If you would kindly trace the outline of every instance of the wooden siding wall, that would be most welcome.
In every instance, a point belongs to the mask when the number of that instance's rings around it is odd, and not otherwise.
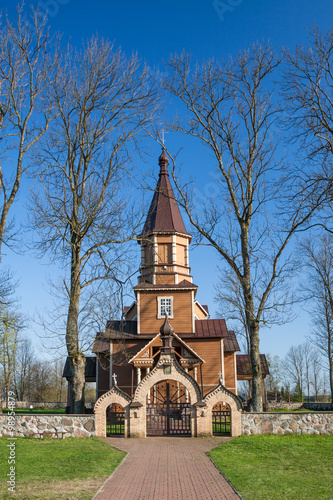
[[[186,247],[182,245],[177,245],[176,260],[177,258],[177,265],[181,266],[185,266],[185,259]]]
[[[173,317],[170,321],[175,330],[176,333],[187,333],[192,331],[191,295],[191,291],[186,291],[182,292],[171,290],[164,290],[159,292],[146,292],[140,294],[140,333],[158,333],[163,322],[163,319],[157,319],[157,309],[158,305],[157,301],[157,297],[164,297],[173,296]]]
[[[164,273],[162,274],[156,274],[155,277],[155,283],[158,284],[175,284],[175,275],[173,274]]]
[[[206,315],[198,305],[196,302],[194,305],[194,312],[200,320],[204,320],[207,319],[207,313]]]
[[[227,388],[233,392],[235,392],[236,388],[237,382],[235,379],[235,364],[234,353],[232,352],[225,352],[224,355],[225,378],[225,384]]]
[[[98,360],[97,368],[98,370],[98,374],[97,381],[98,379],[97,398],[98,398],[103,394],[109,390],[109,361],[107,357],[105,360],[102,360],[103,364],[105,367],[103,368],[100,363],[99,358],[97,358]]]
[[[137,307],[135,304],[130,310],[127,314],[126,312],[126,321],[130,321],[134,319],[133,318],[137,315]]]
[[[219,373],[221,370],[221,343],[219,338],[217,339],[186,339],[186,343],[199,355],[204,359],[206,363],[202,364],[202,372],[204,395],[205,395],[215,388],[219,382]],[[200,369],[198,366],[198,374],[197,381],[201,388]],[[232,379],[232,384],[226,385],[229,390],[233,390],[234,386],[234,383]],[[193,376],[192,372],[189,373]]]

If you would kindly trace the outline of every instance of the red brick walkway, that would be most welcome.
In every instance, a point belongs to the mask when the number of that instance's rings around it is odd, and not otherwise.
[[[93,500],[175,500],[179,499],[188,500],[196,499],[201,500],[240,500],[238,496],[227,481],[219,472],[205,453],[229,438],[185,438],[155,437],[143,439],[106,438],[102,440],[112,445],[128,452],[128,454],[121,464],[106,482],[95,496]]]

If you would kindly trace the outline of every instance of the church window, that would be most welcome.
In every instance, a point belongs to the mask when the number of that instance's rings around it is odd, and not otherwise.
[[[163,318],[167,315],[169,318],[173,318],[173,297],[158,297],[158,317],[159,319]]]

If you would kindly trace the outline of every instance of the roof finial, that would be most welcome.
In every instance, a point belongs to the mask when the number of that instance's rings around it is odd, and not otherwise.
[[[167,169],[169,162],[169,160],[166,154],[164,144],[162,148],[162,153],[159,158],[160,174],[168,174],[168,170]]]

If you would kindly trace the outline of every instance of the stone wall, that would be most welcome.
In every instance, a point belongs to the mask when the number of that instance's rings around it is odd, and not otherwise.
[[[333,412],[309,413],[242,413],[242,435],[257,434],[279,434],[279,435],[296,433],[299,434],[328,434],[333,435]]]
[[[14,423],[15,435],[9,434],[8,423],[9,425],[9,416],[5,414],[0,416],[0,437],[35,437],[39,438],[48,437],[60,438],[75,437],[88,437],[95,436],[95,417],[91,415],[20,415],[16,414]]]
[[[34,437],[38,438],[49,437],[59,438],[74,437],[86,437],[95,436],[95,416],[89,415],[15,415],[15,436],[10,436],[8,430],[9,419],[7,415],[0,415],[0,437]],[[241,417],[242,435],[257,434],[278,434],[278,435],[295,433],[304,434],[329,434],[333,435],[333,412],[320,412],[316,413],[242,413]],[[133,412],[138,410],[133,408]]]

